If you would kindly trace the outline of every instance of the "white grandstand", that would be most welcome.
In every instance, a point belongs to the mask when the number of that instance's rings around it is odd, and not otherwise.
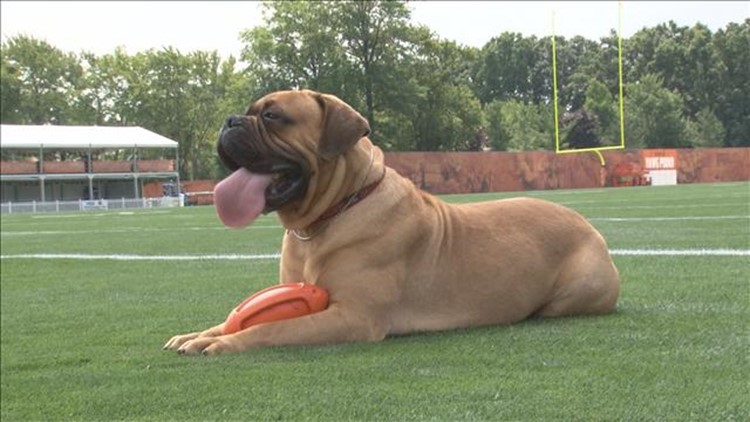
[[[179,187],[178,143],[172,140],[140,127],[0,125],[0,198],[3,213],[25,210],[32,204],[30,211],[41,211],[54,205],[58,211],[62,203],[64,209],[109,208],[110,204],[121,203],[124,209],[127,203],[143,203],[143,184],[156,180],[167,180]]]

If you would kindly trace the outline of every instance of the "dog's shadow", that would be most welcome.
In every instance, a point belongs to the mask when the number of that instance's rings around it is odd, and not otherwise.
[[[404,358],[411,356],[419,356],[423,359],[437,355],[472,356],[478,348],[498,349],[520,344],[534,344],[540,341],[555,343],[571,337],[591,328],[609,325],[604,321],[623,316],[622,310],[618,309],[607,315],[601,316],[591,316],[587,315],[552,318],[535,316],[513,324],[460,328],[435,332],[428,331],[391,335],[380,342],[365,342],[296,346],[280,346],[261,349],[249,353],[254,362],[270,364],[313,362],[317,365],[341,365],[348,361],[376,361],[393,356]]]

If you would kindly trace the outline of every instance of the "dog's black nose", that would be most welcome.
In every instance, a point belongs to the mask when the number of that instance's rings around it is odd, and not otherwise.
[[[244,116],[240,115],[232,115],[225,119],[219,133],[217,145],[217,149],[219,157],[226,167],[233,171],[241,167],[236,161],[236,157],[243,157],[245,152],[243,148],[244,142],[237,142],[237,137],[243,132],[240,128],[238,135],[238,130],[233,128],[241,127]]]
[[[241,125],[241,123],[244,118],[244,116],[238,115],[231,115],[233,116],[229,116],[225,121],[224,126],[227,129],[237,126]]]

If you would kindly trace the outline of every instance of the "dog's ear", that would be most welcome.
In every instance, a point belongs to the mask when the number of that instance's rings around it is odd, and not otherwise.
[[[366,119],[350,106],[336,97],[325,94],[318,94],[316,98],[320,105],[323,111],[323,130],[318,147],[319,154],[323,159],[328,161],[335,158],[344,152],[370,133],[369,125]]]

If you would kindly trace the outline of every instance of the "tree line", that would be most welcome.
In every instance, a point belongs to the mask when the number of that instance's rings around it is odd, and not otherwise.
[[[480,48],[467,47],[438,37],[426,27],[412,23],[407,3],[386,1],[310,2],[264,2],[264,23],[240,33],[244,46],[238,57],[221,58],[215,50],[184,53],[170,47],[131,54],[119,48],[106,55],[64,52],[48,42],[20,34],[2,43],[0,116],[3,124],[138,125],[180,142],[180,169],[186,179],[222,177],[223,173],[213,149],[217,130],[225,115],[244,112],[250,102],[269,91],[302,87],[332,93],[359,109],[371,123],[371,139],[388,151],[460,151],[490,149],[504,151],[555,149],[551,39],[503,31]],[[622,42],[624,88],[625,143],[628,148],[750,146],[750,18],[713,32],[700,23],[688,28],[670,22],[642,29]],[[619,144],[620,130],[617,33],[595,39],[555,37],[562,148],[580,148]]]

